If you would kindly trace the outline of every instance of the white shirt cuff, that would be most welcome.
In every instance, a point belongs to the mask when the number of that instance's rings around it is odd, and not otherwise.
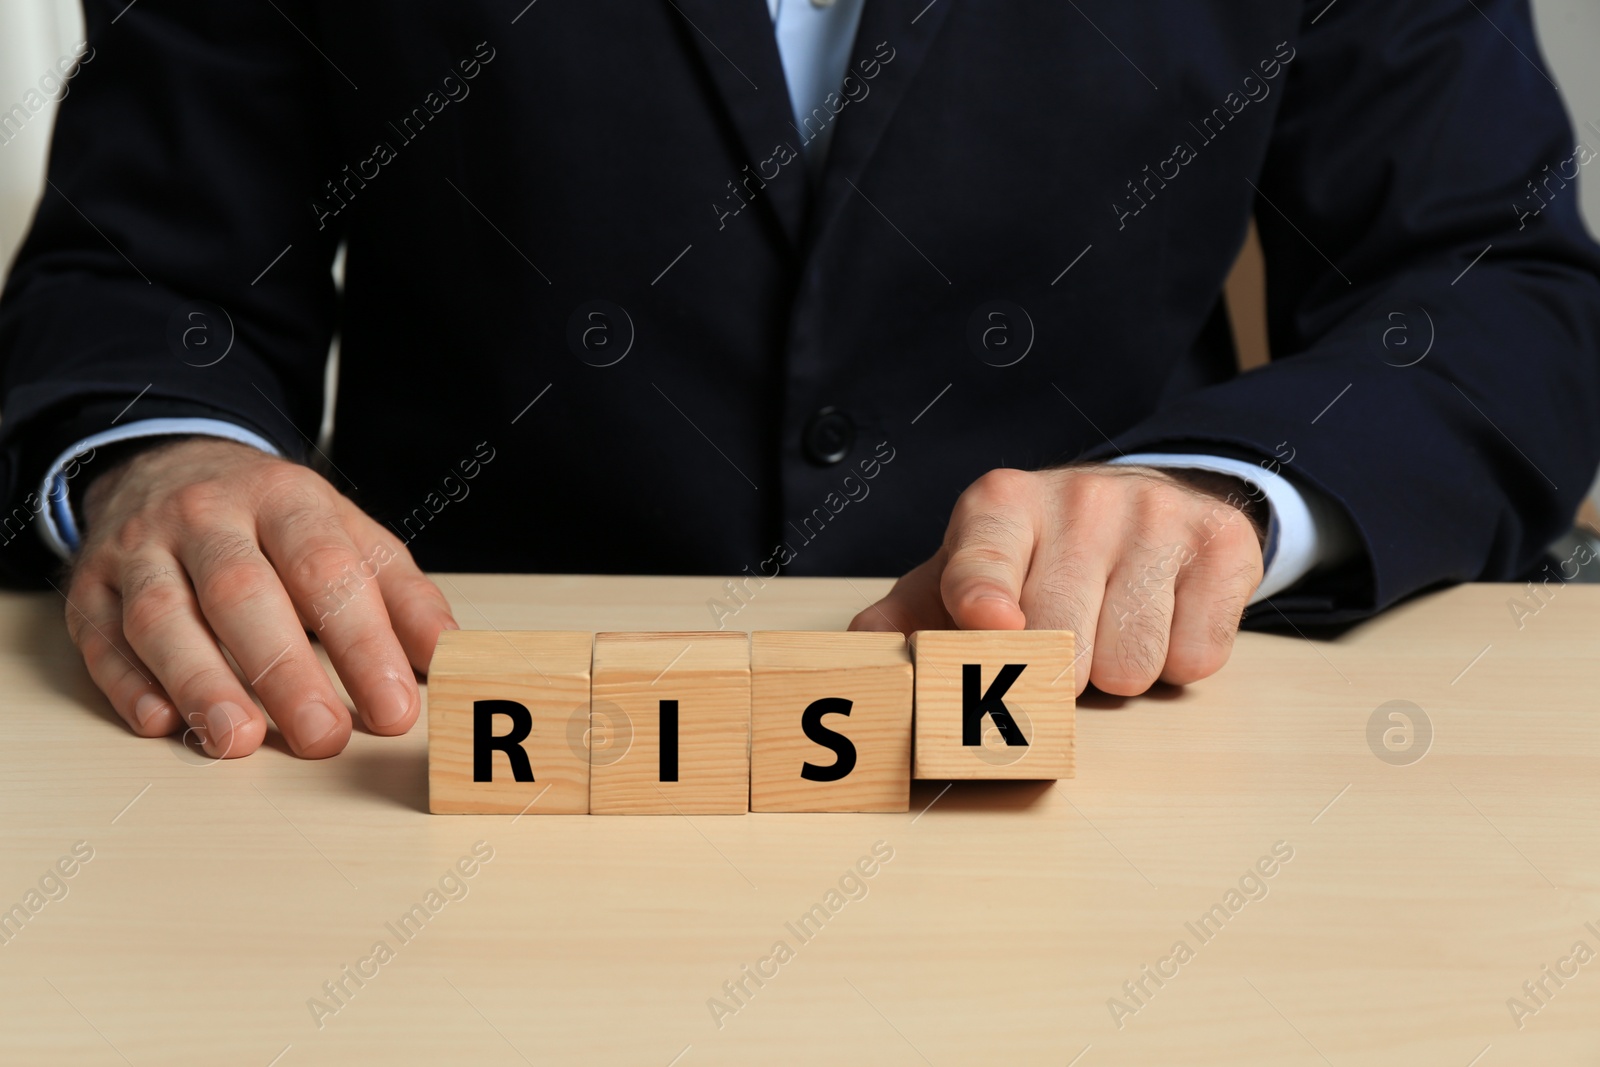
[[[1238,477],[1258,487],[1267,499],[1270,514],[1263,552],[1264,576],[1250,603],[1255,604],[1283,592],[1318,567],[1340,562],[1352,554],[1357,544],[1356,536],[1341,508],[1314,491],[1302,489],[1266,466],[1269,461],[1256,463],[1224,457],[1186,453],[1136,453],[1112,459],[1108,463],[1204,470]]]
[[[207,418],[157,418],[136,421],[89,436],[75,443],[57,457],[44,476],[41,487],[42,508],[40,530],[42,538],[50,549],[65,560],[76,550],[81,542],[78,524],[70,506],[67,469],[85,452],[126,440],[152,436],[197,435],[222,438],[252,446],[274,455],[282,455],[278,448],[259,434],[227,421]],[[78,462],[80,471],[86,465]]]

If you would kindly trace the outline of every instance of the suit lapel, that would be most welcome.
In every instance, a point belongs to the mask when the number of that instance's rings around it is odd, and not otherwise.
[[[770,15],[764,0],[665,0],[698,51],[743,148],[753,175],[760,162],[772,158],[775,146],[785,142],[795,146],[792,109]],[[769,204],[794,249],[800,246],[808,196],[803,165],[796,162],[781,179],[768,184],[759,198]],[[728,177],[740,181],[742,174]]]
[[[864,61],[878,60],[880,67],[867,98],[848,104],[839,115],[810,226],[811,248],[819,243],[844,203],[856,194],[850,183],[859,185],[884,132],[919,69],[954,0],[865,0],[849,69],[860,79]]]

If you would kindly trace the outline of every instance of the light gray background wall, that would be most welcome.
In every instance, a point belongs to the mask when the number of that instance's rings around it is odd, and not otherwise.
[[[73,46],[82,39],[82,15],[78,0],[3,0],[0,4],[0,112],[23,102],[29,89],[39,91],[41,79],[54,72],[57,58],[72,54]],[[0,280],[5,273],[24,234],[42,183],[50,130],[57,105],[47,99],[44,109],[32,116],[17,136],[0,146]]]

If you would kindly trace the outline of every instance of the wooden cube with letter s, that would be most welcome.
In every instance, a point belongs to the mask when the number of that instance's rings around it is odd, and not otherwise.
[[[752,730],[751,811],[898,812],[908,811],[911,766],[912,666],[904,637],[898,633],[845,632],[758,632],[752,635]]]

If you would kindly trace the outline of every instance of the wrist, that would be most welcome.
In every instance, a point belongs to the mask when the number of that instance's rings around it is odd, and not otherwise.
[[[1192,491],[1218,501],[1241,512],[1251,524],[1259,542],[1264,551],[1271,518],[1271,507],[1266,495],[1259,486],[1239,476],[1213,471],[1191,468],[1151,468],[1162,476]]]
[[[102,446],[97,450],[99,469],[84,485],[71,484],[68,488],[68,504],[81,519],[79,537],[86,535],[129,470],[136,466],[136,461],[175,446],[197,439],[196,435],[165,435],[161,436],[132,438]]]

